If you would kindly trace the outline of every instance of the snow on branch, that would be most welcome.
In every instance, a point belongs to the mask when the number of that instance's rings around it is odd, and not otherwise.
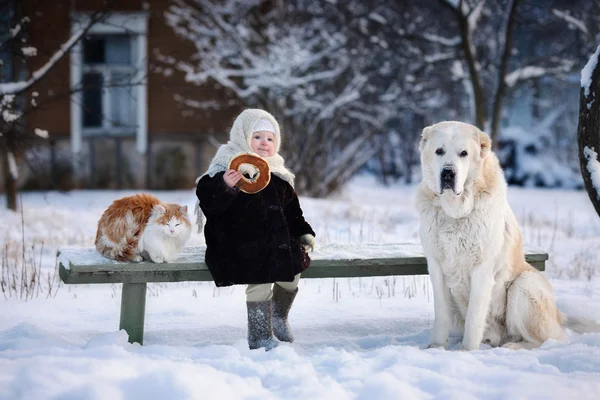
[[[65,42],[59,48],[42,67],[32,73],[30,79],[14,82],[0,83],[0,96],[5,95],[13,95],[18,94],[28,89],[47,74],[65,54],[69,52],[74,45],[86,34],[89,29],[105,15],[103,12],[95,16],[95,18],[91,18],[88,24],[80,29]]]
[[[357,76],[351,81],[337,97],[326,106],[322,108],[318,115],[313,120],[307,131],[309,135],[315,131],[319,123],[323,120],[331,117],[337,109],[360,98],[359,94],[360,90],[367,80],[365,76]]]
[[[335,164],[328,167],[329,172],[320,184],[320,191],[325,192],[325,188],[329,185],[338,177],[345,172],[351,173],[362,166],[368,160],[374,155],[377,150],[376,146],[370,146],[368,142],[372,135],[368,132],[353,140],[335,159]]]
[[[467,17],[469,32],[471,36],[477,26],[479,20],[482,14],[484,8],[485,0],[479,0],[475,6],[468,12]],[[466,8],[466,2],[463,1],[463,8]]]
[[[592,184],[596,192],[596,195],[599,201],[600,199],[600,163],[598,159],[598,153],[594,151],[594,149],[586,146],[583,151],[584,156],[587,161],[587,165],[586,166],[589,173],[590,173]]]
[[[504,79],[507,86],[512,88],[517,82],[525,80],[538,78],[547,75],[568,72],[572,66],[572,60],[559,60],[559,64],[552,66],[538,66],[532,65],[519,68],[507,74]]]
[[[215,7],[203,0],[187,1],[179,0],[165,15],[167,22],[177,34],[191,41],[196,47],[198,56],[193,59],[192,63],[183,60],[169,63],[184,73],[186,81],[201,84],[213,80],[234,92],[237,97],[246,99],[261,94],[265,90],[274,92],[285,91],[309,85],[314,82],[333,79],[341,75],[351,62],[345,54],[345,37],[327,33],[321,29],[308,32],[304,27],[271,28],[266,30],[268,38],[264,38],[255,31],[249,23],[249,10],[252,4],[238,0],[225,1],[220,7]],[[202,32],[213,32],[209,35],[203,35]]]
[[[13,152],[9,151],[6,155],[8,160],[8,164],[9,170],[11,177],[15,180],[17,180],[19,176],[18,171],[16,160]]]
[[[20,20],[22,21],[14,26],[16,27],[10,29],[10,37],[14,39],[21,32],[23,25],[28,23],[30,22],[30,18],[28,17],[24,17]]]
[[[176,93],[173,97],[175,101],[176,101],[188,107],[193,108],[205,110],[219,110],[220,106],[219,102],[215,100],[200,101],[189,99]]]
[[[600,44],[594,54],[590,58],[581,72],[581,86],[584,90],[584,96],[587,98],[590,92],[590,86],[592,82],[592,76],[597,65],[600,55]]]
[[[456,46],[460,44],[462,39],[461,40],[460,36],[456,36],[449,38],[443,37],[438,35],[425,33],[424,35],[423,33],[423,38],[431,42],[441,44],[447,46]]]
[[[587,27],[585,23],[581,20],[574,17],[570,15],[569,11],[563,11],[556,9],[552,9],[553,14],[562,19],[566,21],[569,25],[569,26],[579,30],[587,35],[589,32]]]

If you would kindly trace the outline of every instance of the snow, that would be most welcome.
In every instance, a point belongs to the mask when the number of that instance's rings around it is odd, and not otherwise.
[[[583,187],[583,181],[580,172],[575,170],[558,157],[556,139],[549,128],[556,119],[562,116],[564,110],[559,108],[548,114],[534,126],[529,127],[513,126],[503,127],[500,134],[498,156],[504,168],[505,177],[509,183],[530,186],[578,188]]]
[[[581,87],[584,88],[584,96],[587,98],[589,95],[590,89],[589,89],[592,82],[592,76],[595,69],[597,65],[600,54],[600,46],[599,44],[594,54],[590,58],[584,67],[581,72]]]
[[[9,169],[11,177],[15,180],[17,180],[19,176],[18,171],[18,169],[14,153],[9,151],[7,154],[8,164]]]
[[[35,128],[34,131],[35,134],[40,137],[45,139],[49,137],[49,134],[47,130],[39,129],[40,128]]]
[[[36,48],[31,46],[29,46],[21,48],[22,54],[29,57],[38,55],[37,54],[37,50]]]
[[[21,115],[21,114],[17,112],[13,112],[8,109],[4,109],[6,110],[2,110],[2,117],[4,121],[8,123],[13,122],[19,119]]]
[[[387,19],[383,16],[380,14],[375,12],[371,12],[369,15],[369,18],[383,25],[386,25],[387,23]]]
[[[335,399],[522,398],[562,398],[595,399],[600,393],[600,334],[569,334],[565,342],[547,341],[540,349],[515,351],[482,345],[480,351],[458,352],[459,337],[451,336],[451,350],[426,349],[433,318],[432,294],[428,276],[301,280],[299,294],[290,315],[297,340],[268,352],[248,350],[246,340],[246,311],[244,286],[217,288],[210,282],[193,282],[148,284],[144,346],[128,343],[124,331],[118,331],[121,285],[62,285],[54,297],[37,296],[27,301],[13,297],[0,301],[0,399],[40,399],[213,398],[226,399],[249,398],[284,399],[327,398]],[[597,270],[599,259],[596,249],[600,246],[600,221],[584,191],[524,189],[509,186],[509,200],[519,220],[526,243],[546,249],[550,255],[545,274],[550,278],[561,311],[600,321],[600,283]],[[418,218],[414,204],[415,186],[379,187],[371,178],[359,177],[338,194],[328,199],[300,198],[304,213],[317,233],[317,245],[418,242]],[[113,199],[136,193],[131,191],[26,192],[22,194],[23,214],[1,209],[0,245],[20,246],[23,234],[27,247],[43,242],[41,273],[54,270],[57,247],[92,247],[98,218]],[[194,206],[194,190],[151,192],[165,201]],[[189,245],[204,245],[203,237],[194,232]]]
[[[588,161],[586,167],[590,174],[592,183],[597,195],[597,198],[600,199],[600,163],[598,159],[598,153],[594,151],[594,148],[590,148],[586,146],[583,151],[585,159]]]

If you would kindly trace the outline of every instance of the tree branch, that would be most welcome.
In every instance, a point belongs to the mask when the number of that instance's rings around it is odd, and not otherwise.
[[[15,82],[0,83],[0,96],[5,95],[17,95],[27,90],[46,75],[57,63],[61,59],[68,53],[91,28],[95,24],[107,15],[107,11],[103,10],[95,13],[89,20],[87,25],[71,36],[67,41],[62,44],[57,52],[53,54],[45,64],[37,70],[32,73],[30,78],[26,80]]]

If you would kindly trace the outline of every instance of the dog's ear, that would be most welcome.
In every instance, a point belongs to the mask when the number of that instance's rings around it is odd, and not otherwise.
[[[488,134],[478,129],[477,128],[477,132],[481,149],[480,156],[482,160],[486,158],[489,154],[491,150],[491,140]]]
[[[433,131],[433,127],[432,126],[428,126],[423,129],[419,146],[419,150],[422,152],[426,144],[426,143],[430,136]]]

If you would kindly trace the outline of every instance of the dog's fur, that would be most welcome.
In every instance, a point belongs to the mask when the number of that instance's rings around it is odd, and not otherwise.
[[[479,349],[481,343],[512,348],[536,348],[548,339],[563,340],[566,317],[557,309],[552,288],[546,278],[525,261],[521,234],[515,217],[507,201],[507,185],[496,155],[491,150],[491,141],[488,135],[471,125],[453,121],[446,121],[424,128],[420,145],[423,179],[417,191],[417,203],[420,215],[420,234],[433,287],[435,319],[430,347],[447,347],[450,327],[458,327],[463,333],[462,348],[468,350]],[[595,324],[572,320],[572,326],[581,325],[584,331]]]

